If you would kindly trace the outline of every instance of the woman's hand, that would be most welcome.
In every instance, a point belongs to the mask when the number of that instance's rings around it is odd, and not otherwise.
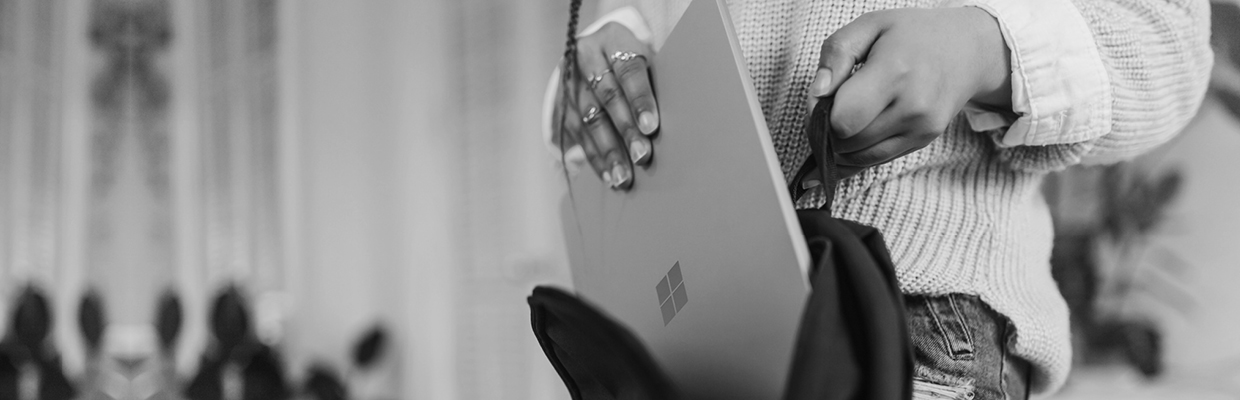
[[[594,33],[579,38],[577,44],[578,73],[558,94],[552,126],[556,142],[565,149],[579,144],[594,171],[613,188],[623,190],[632,186],[634,165],[648,165],[654,151],[648,136],[658,131],[659,115],[649,76],[648,60],[651,53],[648,46],[638,40],[628,28],[613,21]],[[565,95],[565,90],[571,90],[576,95],[575,103]],[[558,124],[564,120],[564,131]]]
[[[985,11],[974,7],[931,9],[895,9],[867,13],[838,30],[824,41],[820,56],[819,70],[810,90],[812,108],[818,97],[836,95],[830,117],[832,130],[831,143],[844,177],[865,167],[884,163],[924,147],[940,135],[969,100],[986,107],[1010,110],[1011,94],[1009,52],[996,20]],[[852,73],[855,64],[863,64],[856,72]]]

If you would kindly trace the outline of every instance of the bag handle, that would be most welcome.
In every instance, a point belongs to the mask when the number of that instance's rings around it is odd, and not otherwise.
[[[835,154],[831,148],[829,135],[830,131],[830,112],[835,96],[829,96],[820,99],[812,111],[806,131],[806,135],[812,152],[806,159],[790,184],[789,189],[795,203],[806,192],[805,183],[812,179],[811,174],[816,170],[821,171],[821,183],[824,188],[826,201],[821,209],[830,210],[839,179],[838,170],[835,160]]]

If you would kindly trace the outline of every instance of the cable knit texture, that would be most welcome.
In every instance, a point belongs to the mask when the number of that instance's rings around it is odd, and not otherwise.
[[[1212,60],[1209,48],[1208,4],[1201,0],[1071,0],[1088,24],[1106,72],[1112,97],[1110,131],[1086,141],[1040,146],[1001,147],[997,144],[1004,131],[974,132],[962,114],[928,147],[840,182],[833,215],[877,227],[887,239],[901,288],[905,293],[937,295],[956,293],[976,295],[1012,321],[1018,334],[1014,353],[1035,365],[1034,392],[1054,391],[1065,381],[1071,362],[1068,310],[1051,276],[1049,262],[1053,232],[1049,212],[1038,188],[1045,174],[1081,162],[1109,162],[1128,158],[1168,140],[1192,119],[1204,93]],[[865,12],[902,7],[935,7],[941,0],[851,0],[831,1],[789,0],[733,0],[728,3],[785,177],[790,178],[810,152],[802,130],[808,89],[814,75],[822,39]],[[603,0],[602,11],[624,5],[636,5],[650,25],[658,48],[690,0]],[[797,202],[800,209],[823,205],[822,192],[811,192]],[[1068,138],[1077,132],[1060,132]]]

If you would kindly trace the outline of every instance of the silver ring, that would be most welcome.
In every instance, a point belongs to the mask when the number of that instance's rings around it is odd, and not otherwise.
[[[604,79],[607,74],[614,73],[610,68],[602,71],[596,74],[592,75],[588,78],[588,83],[591,88],[595,87]]]
[[[640,54],[634,52],[626,51],[618,51],[609,56],[610,60],[614,63],[618,61],[623,62],[630,61],[635,58],[641,56]]]
[[[592,106],[587,110],[586,114],[582,119],[582,124],[588,125],[592,123],[602,116],[602,110],[596,106]]]

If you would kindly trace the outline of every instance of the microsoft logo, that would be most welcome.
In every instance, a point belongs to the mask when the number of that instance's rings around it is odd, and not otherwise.
[[[656,291],[660,302],[663,319],[666,326],[684,306],[687,301],[687,295],[679,262],[676,262],[666,275],[656,286]]]

